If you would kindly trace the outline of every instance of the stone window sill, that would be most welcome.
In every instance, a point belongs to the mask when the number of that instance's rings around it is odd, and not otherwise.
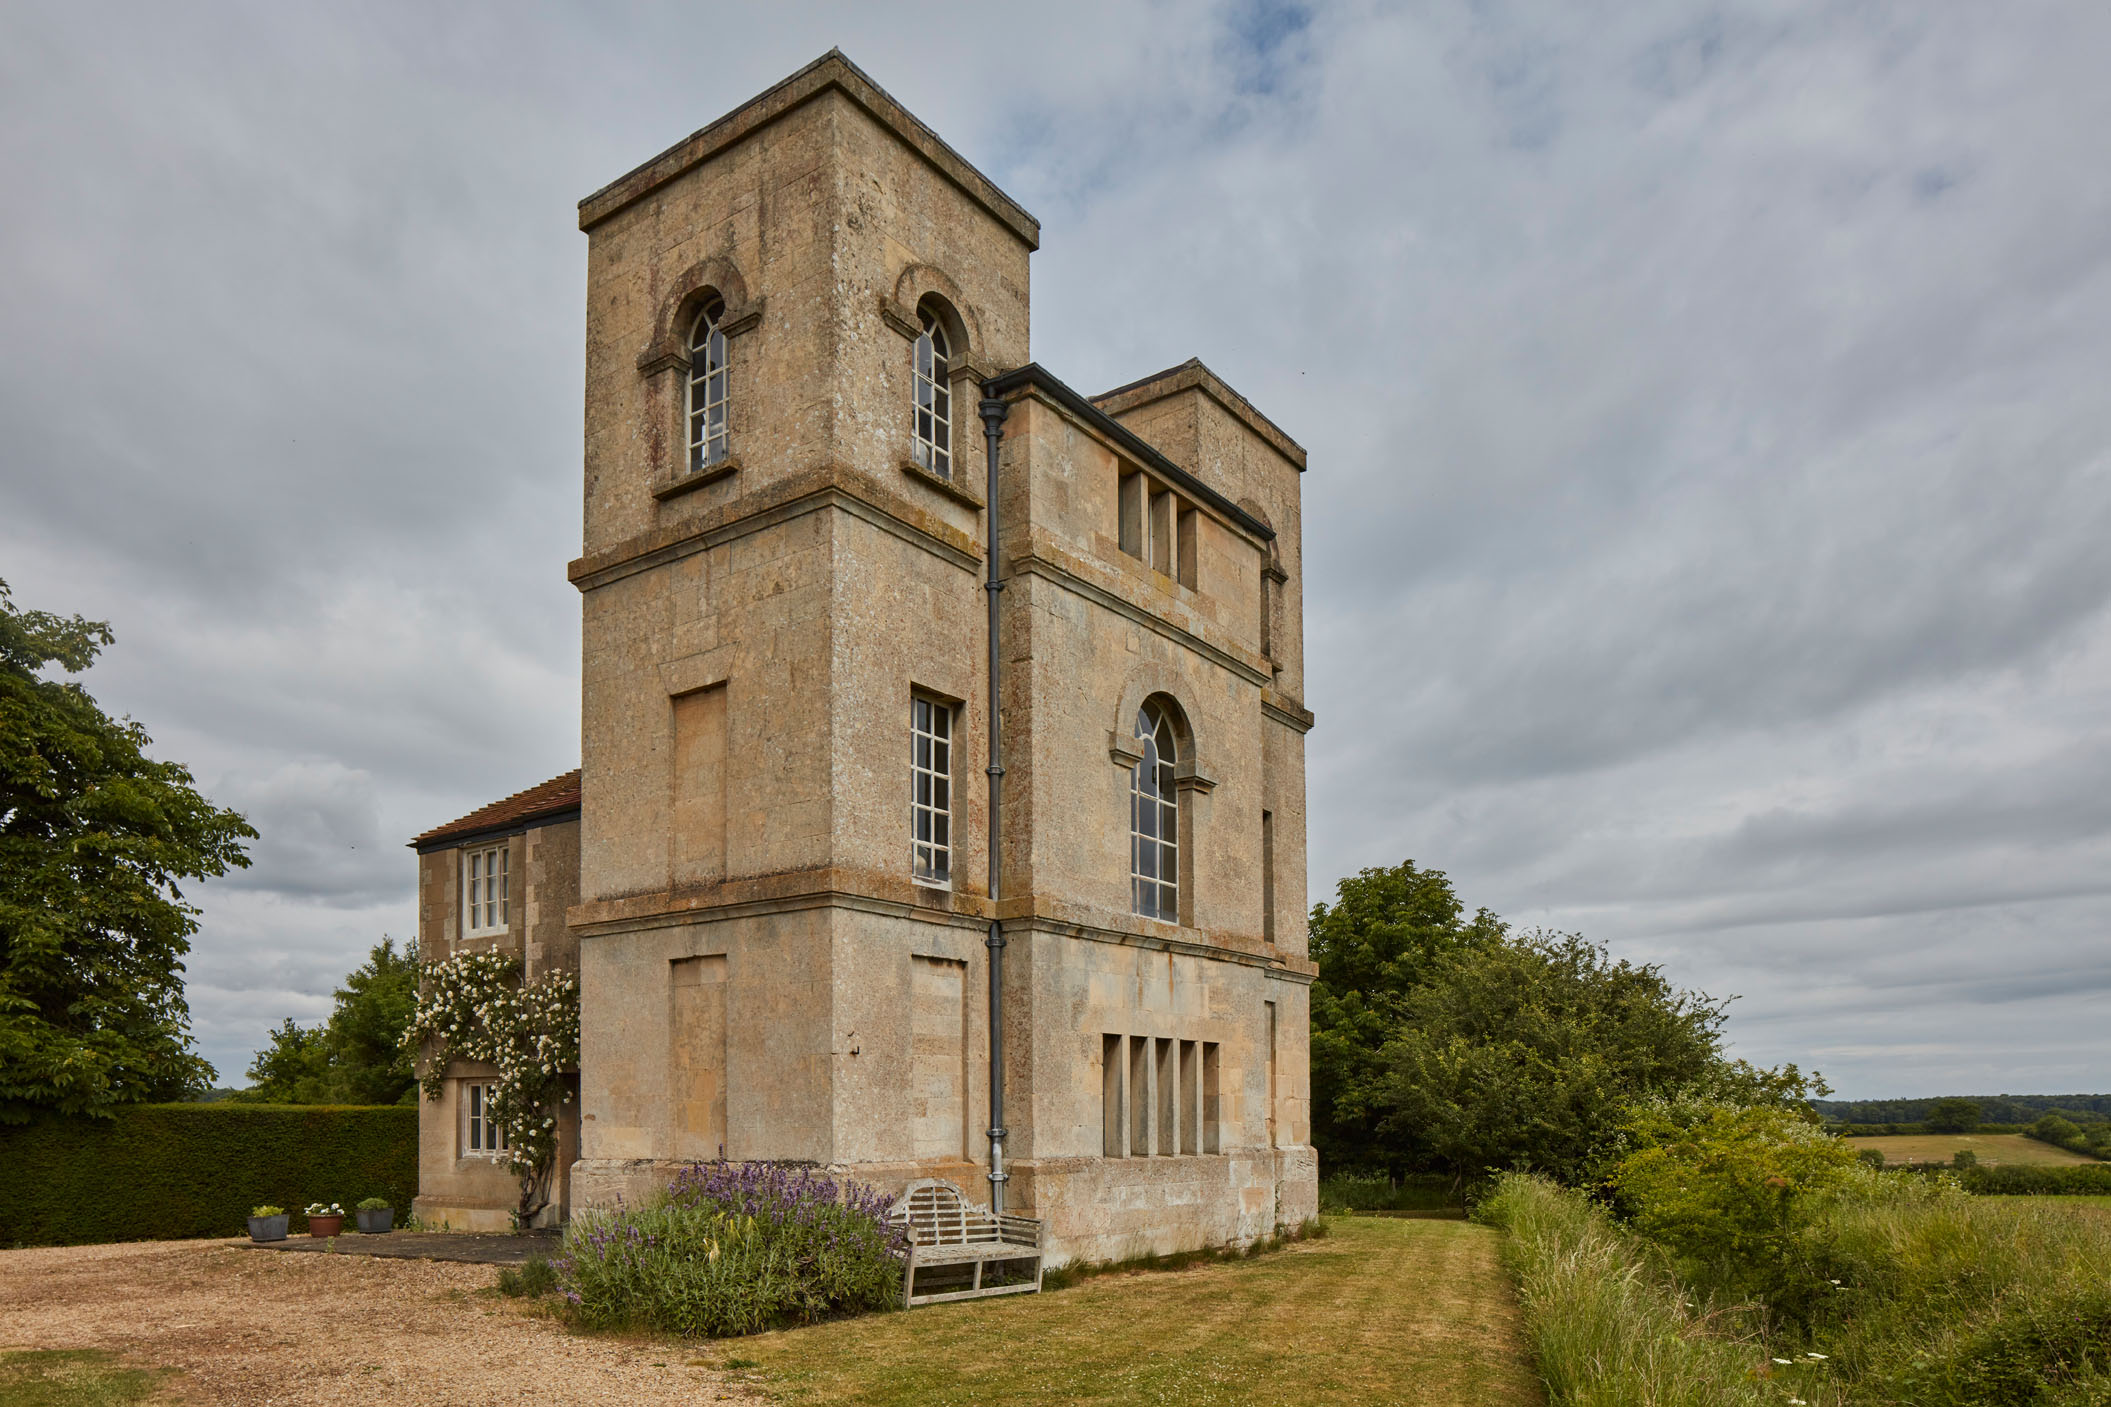
[[[910,459],[903,459],[900,466],[904,474],[927,485],[954,500],[978,511],[986,506],[983,497],[968,486],[943,477]]]
[[[699,471],[688,473],[676,478],[663,480],[653,485],[651,492],[656,500],[665,501],[727,478],[738,472],[741,466],[738,455],[730,456]]]

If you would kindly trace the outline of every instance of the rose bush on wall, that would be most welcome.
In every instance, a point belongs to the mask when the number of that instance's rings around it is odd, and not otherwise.
[[[513,1217],[524,1226],[546,1206],[557,1147],[556,1116],[572,1096],[568,1077],[579,1061],[579,1000],[576,976],[559,971],[525,983],[520,959],[502,953],[474,951],[424,965],[417,1007],[402,1040],[406,1049],[425,1060],[419,1082],[428,1100],[440,1097],[448,1064],[457,1058],[494,1065],[497,1075],[488,1114],[504,1132],[509,1167],[521,1180],[520,1200]]]

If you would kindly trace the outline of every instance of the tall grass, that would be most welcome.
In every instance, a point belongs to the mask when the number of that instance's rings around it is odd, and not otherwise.
[[[1845,1288],[1831,1322],[1815,1326],[1840,1376],[1854,1386],[1857,1402],[1914,1404],[1918,1407],[1993,1407],[1997,1404],[2100,1404],[2111,1402],[2111,1220],[2049,1199],[2042,1201],[1991,1201],[1966,1195],[1953,1185],[1884,1178],[1877,1194],[1841,1202],[1827,1219],[1836,1266]]]
[[[1970,1196],[1953,1180],[1863,1174],[1815,1212],[1801,1234],[1800,1248],[1833,1289],[1824,1297],[1736,1303],[1718,1297],[1741,1281],[1735,1269],[1686,1258],[1683,1280],[1665,1250],[1620,1225],[1583,1195],[1532,1177],[1504,1176],[1475,1214],[1507,1230],[1505,1255],[1519,1281],[1528,1332],[1554,1407],[1699,1407],[1703,1404],[1866,1404],[1870,1407],[2103,1407],[2111,1402],[2111,1219],[2055,1200],[1997,1202]]]
[[[1503,1257],[1517,1278],[1527,1333],[1553,1407],[1780,1407],[1787,1399],[1827,1400],[1790,1388],[1803,1369],[1775,1364],[1732,1312],[1710,1313],[1679,1286],[1660,1252],[1618,1226],[1596,1205],[1537,1176],[1504,1175],[1476,1206],[1475,1218],[1506,1230]]]

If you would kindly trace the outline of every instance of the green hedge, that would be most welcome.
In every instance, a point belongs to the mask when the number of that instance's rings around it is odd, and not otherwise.
[[[2111,1195],[2111,1164],[2082,1165],[2000,1165],[1972,1167],[1962,1171],[1961,1178],[1966,1191],[1977,1194],[2038,1195]]]
[[[404,1217],[417,1190],[417,1108],[214,1104],[130,1105],[110,1119],[46,1117],[22,1126],[0,1126],[0,1246],[66,1244],[234,1235],[242,1233],[252,1206],[275,1204],[292,1212],[294,1230],[304,1225],[299,1210],[311,1201],[338,1202],[349,1213],[359,1199],[381,1195]]]

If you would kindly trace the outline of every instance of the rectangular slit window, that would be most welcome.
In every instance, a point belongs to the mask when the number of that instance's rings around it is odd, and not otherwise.
[[[1122,1157],[1126,1155],[1126,1138],[1124,1100],[1125,1077],[1124,1062],[1125,1037],[1108,1033],[1102,1039],[1103,1155],[1109,1157]]]
[[[1148,514],[1147,507],[1148,486],[1144,475],[1137,472],[1122,474],[1118,482],[1119,544],[1123,552],[1140,559],[1145,558],[1145,525]]]
[[[1177,1153],[1192,1155],[1202,1151],[1200,1139],[1201,1107],[1199,1082],[1200,1066],[1198,1043],[1192,1040],[1179,1041],[1178,1126],[1179,1133]]]
[[[1276,935],[1275,896],[1275,854],[1274,821],[1272,812],[1263,810],[1261,820],[1262,871],[1261,876],[1262,904],[1263,908],[1262,925],[1264,939],[1273,943]]]
[[[1176,555],[1177,570],[1176,577],[1180,584],[1191,589],[1196,587],[1198,570],[1197,555],[1199,550],[1197,529],[1198,513],[1193,507],[1182,505],[1178,514],[1177,548]]]
[[[1168,491],[1160,491],[1153,485],[1150,501],[1149,541],[1150,545],[1149,565],[1154,569],[1169,576],[1175,574],[1178,524],[1175,497]]]
[[[1220,1048],[1217,1042],[1203,1042],[1202,1046],[1201,1139],[1201,1152],[1212,1155],[1220,1153]]]
[[[1152,1108],[1149,1073],[1149,1038],[1132,1036],[1129,1040],[1129,1097],[1130,1127],[1129,1147],[1131,1156],[1147,1156],[1151,1153],[1150,1116]]]
[[[1276,1146],[1277,1104],[1277,1007],[1275,1002],[1265,1002],[1265,1034],[1267,1119],[1266,1124],[1268,1146]]]
[[[1155,1041],[1156,1053],[1155,1071],[1157,1088],[1157,1110],[1155,1152],[1163,1157],[1177,1155],[1178,1103],[1178,1079],[1176,1065],[1176,1041],[1160,1037]]]

